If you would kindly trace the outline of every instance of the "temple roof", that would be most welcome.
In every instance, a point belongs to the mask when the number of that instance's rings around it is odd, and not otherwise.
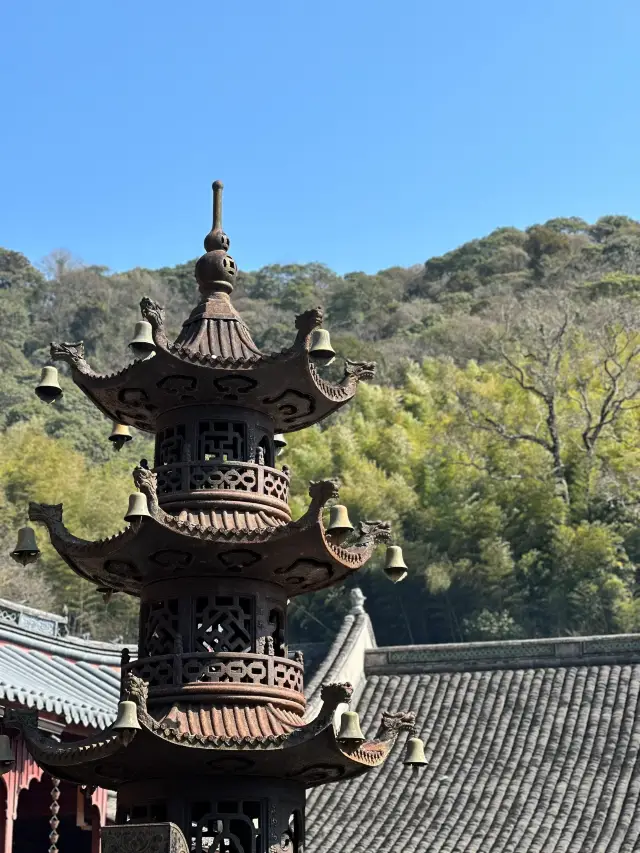
[[[87,728],[104,729],[113,722],[120,689],[120,649],[112,645],[61,635],[66,623],[66,618],[0,599],[0,700],[11,705],[36,710],[71,725]]]
[[[335,853],[382,853],[396,848],[408,853],[464,853],[583,851],[615,853],[640,849],[640,769],[637,758],[640,741],[640,635],[363,649],[354,639],[352,623],[330,653],[344,672],[344,648],[352,667],[360,666],[364,682],[356,706],[365,730],[384,707],[412,709],[417,715],[417,732],[424,740],[428,766],[415,775],[403,767],[401,750],[396,749],[385,764],[373,773],[310,793],[307,816],[307,843],[311,850],[331,849]],[[361,632],[370,630],[360,616]]]

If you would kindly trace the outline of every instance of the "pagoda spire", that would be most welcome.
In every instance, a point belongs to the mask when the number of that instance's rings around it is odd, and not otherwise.
[[[233,290],[234,283],[237,273],[237,266],[235,261],[228,253],[230,242],[228,235],[222,230],[222,201],[223,185],[221,181],[216,181],[212,184],[213,194],[213,221],[211,229],[204,239],[204,246],[206,253],[197,261],[195,271],[201,294],[205,299],[215,294],[220,293],[230,294]]]

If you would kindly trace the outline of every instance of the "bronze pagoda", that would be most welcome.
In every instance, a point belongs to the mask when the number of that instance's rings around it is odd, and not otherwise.
[[[222,225],[222,183],[215,182],[213,226],[195,270],[201,298],[173,344],[167,339],[162,308],[145,297],[132,346],[135,360],[119,373],[100,376],[86,362],[82,343],[51,344],[52,359],[67,362],[75,383],[116,426],[111,437],[116,447],[127,440],[130,426],[156,435],[154,467],[143,461],[132,473],[138,492],[131,496],[125,531],[95,543],[74,537],[64,526],[62,505],[30,504],[30,519],[46,524],[54,547],[74,572],[98,586],[107,597],[117,591],[140,597],[139,643],[136,659],[123,652],[121,698],[117,720],[105,733],[76,742],[56,742],[38,731],[34,716],[14,713],[4,724],[20,728],[34,759],[54,777],[84,785],[89,793],[97,786],[118,791],[116,825],[103,830],[103,853],[120,851],[254,853],[300,853],[304,846],[305,789],[352,778],[383,763],[400,731],[413,729],[412,713],[384,713],[377,736],[369,741],[361,734],[356,713],[344,712],[339,733],[335,724],[351,696],[350,684],[326,684],[320,714],[306,720],[302,655],[287,648],[287,607],[290,597],[335,585],[363,567],[378,544],[390,542],[390,524],[362,521],[354,531],[343,517],[325,528],[322,511],[339,496],[335,481],[312,482],[307,512],[294,522],[288,505],[289,469],[275,464],[285,434],[318,423],[353,398],[359,381],[373,377],[375,364],[346,362],[343,380],[335,385],[323,378],[317,366],[333,357],[320,308],[297,316],[295,342],[278,354],[263,354],[229,299],[237,272]],[[48,402],[60,394],[54,368],[48,367],[37,392]],[[389,576],[399,580],[405,568],[397,546],[389,547]],[[421,765],[420,742],[413,739],[408,764]],[[35,541],[14,555],[32,560]]]

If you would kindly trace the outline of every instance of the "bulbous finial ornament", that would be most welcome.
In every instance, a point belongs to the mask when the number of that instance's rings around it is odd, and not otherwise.
[[[212,228],[205,238],[204,245],[206,252],[196,263],[195,272],[201,293],[205,298],[217,292],[231,293],[237,272],[236,262],[227,253],[230,243],[229,238],[222,229],[222,197],[223,185],[221,181],[215,181],[212,186],[213,190],[213,221]]]

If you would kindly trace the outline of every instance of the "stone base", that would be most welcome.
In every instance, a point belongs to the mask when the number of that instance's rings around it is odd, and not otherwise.
[[[102,846],[102,853],[189,853],[189,847],[181,830],[174,823],[159,823],[157,824],[130,824],[119,826],[104,827],[101,832]]]

